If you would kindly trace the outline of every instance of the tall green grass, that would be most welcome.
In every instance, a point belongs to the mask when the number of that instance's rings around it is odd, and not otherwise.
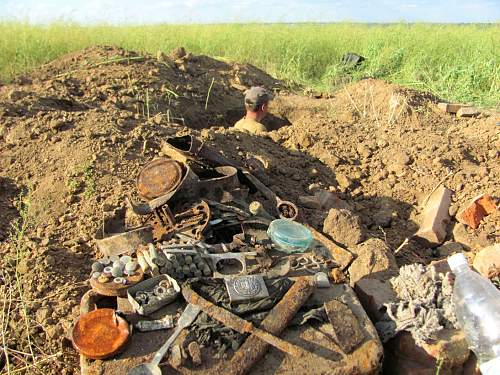
[[[191,52],[253,64],[267,71],[282,80],[307,86],[317,90],[330,91],[343,82],[369,76],[432,92],[444,99],[487,106],[498,106],[500,102],[500,24],[486,25],[445,25],[411,24],[372,25],[341,23],[337,24],[248,24],[117,26],[83,26],[72,24],[53,24],[46,26],[36,26],[20,23],[0,23],[0,79],[7,80],[19,73],[23,73],[62,54],[96,44],[118,45],[127,49],[154,53],[160,50],[166,52],[177,46],[183,46]],[[366,61],[356,70],[348,71],[340,64],[342,55],[347,52],[356,52],[366,57]]]

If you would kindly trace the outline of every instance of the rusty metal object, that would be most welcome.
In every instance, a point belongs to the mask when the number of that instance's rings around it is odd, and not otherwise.
[[[333,328],[333,332],[334,340],[345,353],[350,353],[364,341],[364,334],[357,318],[346,304],[336,300],[332,300],[324,304],[328,318]]]
[[[175,137],[169,138],[161,143],[161,149],[164,154],[179,162],[186,163],[187,161],[195,159],[196,156],[201,148],[202,142],[195,137],[191,135],[187,135],[185,136]]]
[[[181,182],[183,175],[181,166],[177,161],[164,158],[160,158],[152,161],[145,165],[137,177],[136,184],[139,195],[146,200],[151,200],[162,196],[174,190]]]
[[[102,359],[110,357],[119,352],[125,345],[131,333],[128,323],[122,318],[116,315],[116,311],[112,309],[98,309],[86,314],[81,315],[72,331],[72,342],[76,349],[82,354],[88,358],[95,359]]]
[[[90,278],[90,285],[94,291],[102,295],[107,296],[113,296],[126,297],[128,288],[136,284],[142,280],[144,276],[144,274],[141,268],[138,268],[134,275],[125,277],[128,283],[124,284],[120,284],[113,282],[113,278],[108,278],[108,282],[100,282],[99,279]]]
[[[211,317],[219,321],[228,327],[242,334],[249,333],[268,344],[270,344],[284,352],[295,357],[300,357],[308,352],[296,345],[285,341],[262,329],[255,327],[252,323],[245,320],[225,309],[218,306],[203,298],[195,292],[188,286],[184,285],[182,289],[182,294],[188,303],[198,306]]]
[[[240,186],[236,168],[229,166],[225,166],[217,167],[212,170],[214,178],[199,178],[189,166],[185,166],[185,174],[178,186],[173,190],[168,193],[144,203],[140,203],[134,202],[129,196],[126,200],[127,204],[133,211],[136,215],[148,215],[171,200],[176,202],[193,200],[203,198],[213,199],[218,201],[227,196],[226,192],[237,191]]]
[[[277,208],[280,218],[292,220],[296,219],[298,215],[298,207],[293,203],[289,201],[284,201],[277,198]]]
[[[294,203],[280,199],[276,194],[248,171],[243,170],[243,175],[255,189],[259,191],[270,201],[275,205],[278,215],[282,218],[293,220],[297,218],[299,212],[298,208]]]
[[[314,274],[318,272],[327,270],[334,267],[335,263],[332,259],[326,259],[315,254],[311,253],[307,253],[291,257],[290,268],[293,271],[300,271],[304,270],[312,274]]]
[[[314,283],[307,277],[299,277],[278,304],[272,309],[260,325],[261,329],[275,335],[279,335],[293,318],[302,305],[304,304],[315,289]],[[233,375],[241,375],[247,373],[251,368],[255,364],[264,356],[268,349],[268,344],[255,335],[251,335],[233,356],[229,364],[224,366],[224,374]]]
[[[190,209],[173,215],[167,205],[164,205],[154,211],[155,215],[151,220],[151,225],[153,228],[153,240],[157,242],[169,237],[175,233],[182,233],[196,239],[202,239],[202,233],[206,228],[210,220],[211,215],[209,205],[204,201],[202,201]]]
[[[210,166],[231,166],[237,168],[242,167],[242,164],[234,160],[229,159],[225,157],[216,150],[209,146],[192,135],[187,135],[185,136],[169,138],[161,144],[161,149],[164,154],[174,159],[184,163],[190,160],[195,160],[202,159],[202,161],[206,161]]]
[[[274,220],[275,218],[266,211],[261,202],[257,201],[254,201],[249,204],[249,210],[251,214],[255,216],[259,216],[269,220]]]
[[[199,181],[190,190],[179,192],[179,197],[182,198],[188,194],[192,197],[195,193],[199,197],[203,197],[218,200],[223,196],[224,191],[231,191],[240,187],[239,180],[237,174],[237,169],[232,166],[220,166],[213,169],[215,176],[210,178],[204,178],[200,177]]]
[[[243,164],[231,159],[225,157],[215,150],[191,135],[180,137],[170,138],[165,142],[163,142],[161,147],[163,153],[178,161],[185,163],[189,160],[198,160],[199,157],[203,161],[207,161],[210,166],[215,166],[219,173],[223,172],[220,168],[226,168],[225,174],[230,173],[230,168],[241,171],[243,179],[255,189],[259,191],[276,206],[276,209],[280,217],[293,220],[297,218],[299,212],[298,208],[294,203],[282,200],[270,189],[252,174],[251,170],[244,168]],[[215,178],[211,185],[210,180],[200,182],[207,187],[214,186]],[[200,186],[199,196],[203,196],[203,190],[207,190],[204,186]],[[224,190],[229,191],[230,187],[224,185]],[[176,195],[181,194],[179,191]]]
[[[247,170],[243,170],[243,175],[248,181],[253,188],[261,192],[264,197],[269,200],[274,204],[278,203],[276,194],[248,171]]]
[[[311,226],[307,224],[302,224],[310,230],[313,236],[313,239],[325,246],[329,252],[331,256],[340,267],[339,268],[343,270],[351,263],[354,258],[353,254],[349,251],[339,246],[323,234],[315,229]]]
[[[120,255],[126,253],[131,253],[135,252],[138,245],[144,244],[152,241],[152,229],[149,225],[144,227],[136,228],[126,232],[111,235],[101,239],[95,238],[95,242],[100,252],[105,256]]]

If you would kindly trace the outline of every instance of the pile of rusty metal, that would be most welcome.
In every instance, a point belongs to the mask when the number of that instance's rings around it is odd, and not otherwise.
[[[167,363],[183,373],[199,370],[237,374],[247,373],[271,347],[294,358],[313,359],[319,355],[297,343],[279,337],[292,321],[299,320],[299,325],[307,325],[314,321],[329,325],[330,330],[326,336],[332,346],[345,356],[356,351],[363,342],[374,342],[379,349],[371,352],[373,366],[366,364],[367,354],[360,355],[370,372],[379,364],[382,351],[376,332],[348,286],[331,285],[332,271],[341,273],[354,258],[351,253],[305,223],[299,223],[300,214],[296,204],[281,199],[262,182],[266,178],[263,166],[254,158],[243,165],[227,158],[192,136],[169,138],[162,145],[163,157],[155,159],[143,167],[136,179],[137,192],[142,202],[127,198],[127,207],[143,222],[140,227],[123,229],[120,233],[102,234],[96,242],[102,257],[93,263],[90,278],[91,289],[82,300],[80,317],[73,330],[73,344],[81,354],[82,373],[93,373],[98,366],[101,373],[161,374]],[[321,360],[330,368],[334,367],[347,373],[364,367],[324,356]],[[306,241],[299,244],[301,238],[293,238],[296,230],[306,235]],[[279,224],[284,231],[279,236],[274,232]],[[114,361],[95,361],[109,358]]]

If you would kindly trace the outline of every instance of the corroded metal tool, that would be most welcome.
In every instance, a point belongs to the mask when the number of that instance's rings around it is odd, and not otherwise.
[[[208,314],[211,318],[218,320],[226,326],[240,333],[244,334],[248,333],[254,335],[263,341],[281,350],[282,351],[295,357],[299,357],[306,353],[306,351],[297,345],[287,342],[272,334],[262,329],[255,327],[252,323],[245,320],[225,309],[220,307],[205,299],[192,290],[188,285],[184,285],[182,289],[182,294],[188,303],[199,306],[201,310]]]
[[[161,375],[162,372],[159,366],[159,364],[166,353],[172,344],[179,335],[182,330],[187,327],[190,326],[200,312],[200,308],[196,305],[188,304],[182,314],[177,323],[176,329],[162,347],[155,354],[151,362],[138,365],[131,369],[128,373],[128,375]]]

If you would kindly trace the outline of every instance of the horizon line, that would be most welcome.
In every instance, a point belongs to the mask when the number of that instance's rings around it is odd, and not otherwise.
[[[399,24],[412,25],[496,25],[500,26],[500,20],[487,22],[441,22],[419,21],[408,21],[404,20],[383,22],[355,21],[348,20],[336,21],[308,21],[286,22],[268,22],[264,21],[246,22],[183,22],[161,22],[139,23],[125,22],[121,23],[105,22],[81,22],[70,20],[53,20],[49,22],[34,22],[26,20],[16,20],[0,18],[0,24],[23,24],[31,26],[66,25],[74,25],[86,27],[101,26],[123,27],[124,26],[155,26],[168,25],[172,26],[191,25],[203,26],[220,25],[318,25],[341,24],[372,25],[395,25]]]

